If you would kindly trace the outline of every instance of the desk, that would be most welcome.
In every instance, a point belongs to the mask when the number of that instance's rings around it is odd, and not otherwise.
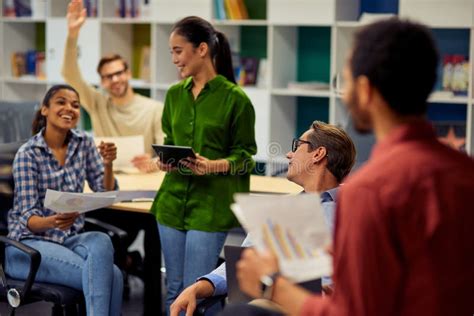
[[[252,175],[250,179],[250,191],[253,193],[284,194],[293,193],[298,193],[302,191],[301,187],[289,181],[285,178],[269,177]],[[158,190],[164,178],[165,174],[164,172],[156,172],[158,173],[144,174],[117,174],[116,177],[119,183],[120,190]],[[119,210],[137,212],[149,212],[152,202],[126,202],[124,203],[117,203],[110,207]]]

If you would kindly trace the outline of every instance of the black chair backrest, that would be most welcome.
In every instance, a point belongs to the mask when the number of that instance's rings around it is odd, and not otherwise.
[[[11,208],[13,204],[13,192],[14,186],[13,179],[12,166],[15,155],[19,148],[25,141],[17,141],[19,142],[7,143],[0,143],[0,235],[5,235],[7,231],[7,213]]]
[[[0,143],[7,143],[14,142],[29,138],[31,135],[31,128],[35,113],[39,106],[37,102],[12,102],[0,101]]]

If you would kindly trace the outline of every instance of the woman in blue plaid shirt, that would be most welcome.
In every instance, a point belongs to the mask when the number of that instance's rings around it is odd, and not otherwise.
[[[58,85],[52,87],[47,93],[33,123],[33,136],[19,150],[12,165],[15,184],[14,205],[8,216],[9,237],[18,240],[40,252],[43,258],[35,280],[68,286],[84,292],[88,315],[120,315],[123,281],[121,271],[113,264],[114,252],[110,239],[106,234],[98,232],[89,232],[81,233],[84,223],[83,215],[77,213],[59,214],[44,207],[44,200],[47,189],[69,192],[82,192],[86,180],[93,191],[104,191],[116,189],[117,185],[113,175],[112,163],[116,156],[116,146],[111,143],[101,143],[98,151],[91,137],[74,129],[80,117],[80,103],[78,93],[69,85]],[[30,261],[26,255],[12,247],[6,247],[6,272],[13,278],[26,279]]]

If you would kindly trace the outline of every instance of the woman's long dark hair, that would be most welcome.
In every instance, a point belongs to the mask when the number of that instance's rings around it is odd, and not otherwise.
[[[36,113],[32,124],[32,134],[34,135],[38,133],[42,128],[46,126],[46,121],[45,117],[41,114],[41,109],[43,106],[48,107],[50,106],[50,101],[53,96],[60,90],[64,90],[62,89],[73,91],[78,97],[79,99],[79,95],[78,93],[72,86],[65,84],[58,84],[60,85],[55,85],[50,88],[45,95],[40,107]]]
[[[223,75],[231,82],[236,83],[232,63],[232,59],[230,47],[227,37],[223,33],[216,30],[208,21],[196,16],[188,16],[177,22],[173,27],[172,32],[184,37],[196,48],[202,43],[206,43],[210,49],[211,57],[215,66],[217,73]]]

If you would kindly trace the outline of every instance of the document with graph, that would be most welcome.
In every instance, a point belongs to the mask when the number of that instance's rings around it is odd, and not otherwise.
[[[117,201],[118,191],[97,192],[91,193],[59,192],[55,190],[47,189],[44,202],[44,207],[59,213],[68,213],[77,212],[82,213],[97,209],[103,208],[109,206]]]
[[[282,274],[295,282],[302,282],[331,275],[332,271],[332,258],[325,250],[331,241],[331,235],[325,219],[319,195],[315,194],[306,194],[282,196],[269,195],[265,196],[259,195],[235,194],[236,203],[232,207],[234,213],[243,226],[251,236],[257,250],[263,250],[268,249],[277,255]]]

